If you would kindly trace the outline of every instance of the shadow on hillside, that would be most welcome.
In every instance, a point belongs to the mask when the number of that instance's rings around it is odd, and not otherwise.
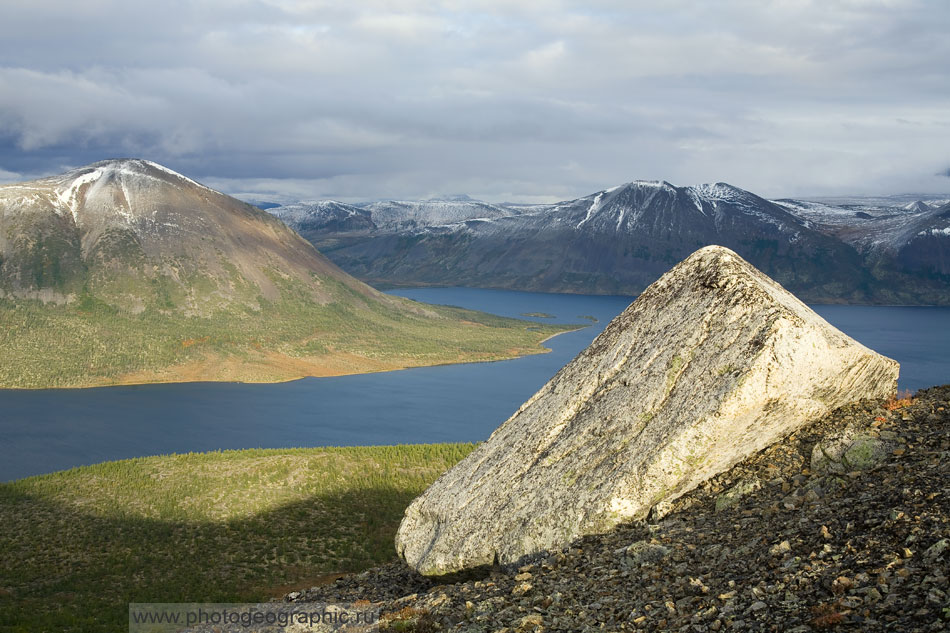
[[[56,504],[4,483],[0,490],[0,627],[23,625],[25,630],[124,630],[127,626],[128,602],[258,602],[295,588],[310,586],[333,572],[354,571],[396,558],[393,541],[398,522],[415,493],[379,485],[337,494],[320,494],[245,518],[209,523],[153,520],[130,516],[100,516],[73,505]]]

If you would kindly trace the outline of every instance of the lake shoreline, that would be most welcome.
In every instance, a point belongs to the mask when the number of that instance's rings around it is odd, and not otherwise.
[[[288,383],[310,378],[331,378],[403,371],[413,369],[471,364],[479,364],[509,361],[534,355],[551,353],[552,349],[544,347],[545,343],[560,335],[583,329],[591,325],[581,325],[576,328],[553,333],[537,342],[537,351],[503,356],[496,358],[460,360],[456,362],[442,362],[430,364],[403,365],[380,369],[364,371],[351,371],[316,373],[284,378],[253,380],[223,380],[205,379],[183,380],[140,380],[136,379],[102,383],[49,387],[0,387],[0,392],[76,391],[117,387],[156,385],[199,384],[263,385]]]

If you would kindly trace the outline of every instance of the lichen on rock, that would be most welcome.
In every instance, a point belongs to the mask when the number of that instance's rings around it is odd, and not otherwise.
[[[842,474],[847,472],[867,470],[882,462],[891,447],[886,441],[866,433],[856,433],[846,429],[840,434],[825,438],[814,446],[811,457],[811,469],[820,474]]]

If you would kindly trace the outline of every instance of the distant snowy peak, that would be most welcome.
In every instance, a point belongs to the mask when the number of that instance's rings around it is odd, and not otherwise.
[[[677,188],[670,183],[664,180],[660,181],[644,180],[635,180],[606,189],[603,193],[613,193],[625,190],[662,190],[673,191]]]
[[[750,216],[786,231],[795,232],[802,223],[784,210],[749,192],[724,182],[678,187],[666,181],[633,181],[572,201],[552,206],[552,211],[563,209],[583,210],[583,214],[573,221],[576,230],[592,229],[622,231],[635,230],[644,223],[654,225],[663,218],[674,223],[686,221],[690,217],[726,217],[738,214]]]
[[[374,202],[364,206],[372,213],[373,220],[378,226],[394,229],[421,228],[432,226],[441,226],[479,219],[492,219],[518,214],[513,210],[506,207],[472,199],[465,196],[454,196],[453,199],[441,199],[414,201],[403,201],[395,200]]]
[[[944,207],[921,200],[898,204],[883,204],[880,199],[869,199],[864,202],[849,200],[843,204],[814,201],[790,200],[785,199],[774,201],[816,228],[853,246],[861,253],[898,253],[919,236],[942,235],[944,229],[950,221],[950,206]]]
[[[371,230],[376,228],[369,210],[349,204],[331,200],[325,200],[308,203],[301,203],[268,209],[270,213],[298,231],[328,230],[340,231],[355,230]]]
[[[841,216],[853,217],[855,214],[855,210],[847,207],[830,205],[822,202],[790,199],[779,199],[771,201],[795,214],[810,220],[817,220],[830,217]]]
[[[617,200],[635,198],[651,198],[659,194],[665,194],[670,195],[675,194],[678,188],[666,181],[657,181],[635,180],[603,190],[597,193],[581,198],[581,200],[600,198],[606,202],[617,199]],[[559,203],[563,206],[564,203]]]
[[[280,206],[269,210],[272,214],[282,218],[287,217],[303,218],[308,217],[319,217],[331,215],[347,217],[366,214],[365,210],[357,206],[332,200],[324,200],[313,202],[305,202]]]
[[[903,206],[902,208],[908,211],[915,212],[926,212],[931,210],[931,207],[926,203],[920,200],[919,200]]]
[[[623,230],[625,223],[636,222],[642,212],[658,204],[668,206],[675,197],[677,188],[665,181],[648,181],[638,180],[619,185],[573,201],[563,202],[550,209],[555,213],[565,208],[576,214],[579,210],[584,214],[573,221],[575,229],[582,230],[586,226],[598,230]]]
[[[705,200],[711,203],[720,201],[731,202],[747,202],[753,200],[760,200],[757,196],[737,187],[722,182],[692,186],[678,187],[666,181],[650,181],[636,180],[604,190],[586,197],[605,196],[605,200],[616,198],[627,198],[631,196],[646,201],[651,200],[658,196],[664,195],[669,196],[686,195],[691,199]]]
[[[286,205],[266,210],[292,227],[309,235],[325,231],[381,230],[391,232],[425,230],[431,227],[443,227],[471,221],[485,221],[508,216],[519,215],[522,211],[473,199],[464,195],[456,195],[451,197],[425,200],[384,200],[354,205],[330,200]]]

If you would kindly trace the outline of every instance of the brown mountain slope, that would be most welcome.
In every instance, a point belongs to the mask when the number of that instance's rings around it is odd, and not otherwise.
[[[556,329],[526,330],[524,323],[422,304],[382,294],[344,273],[282,222],[255,208],[147,160],[124,159],[100,162],[53,177],[0,187],[0,354],[0,387],[77,386],[131,382],[199,380],[277,380],[309,375],[334,375],[429,364],[504,357],[539,350],[538,342]]]

